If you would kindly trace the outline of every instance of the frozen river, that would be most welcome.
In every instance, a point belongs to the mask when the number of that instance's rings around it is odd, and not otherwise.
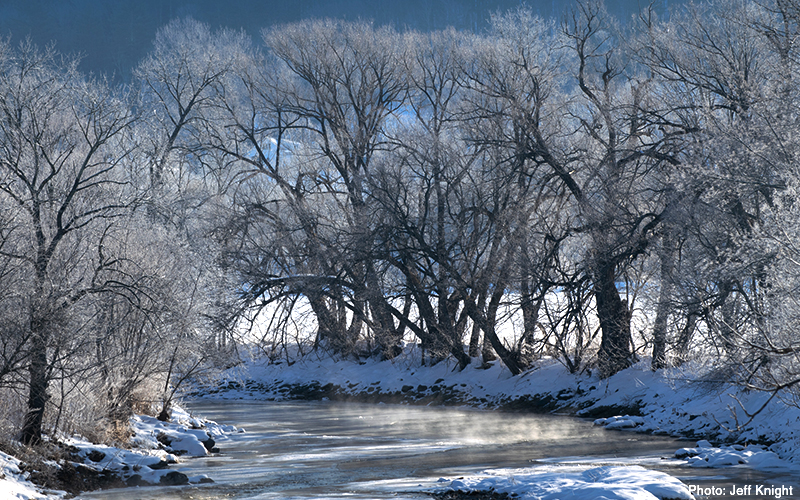
[[[447,408],[320,402],[194,401],[188,408],[198,415],[247,430],[218,442],[220,455],[184,460],[176,469],[190,476],[204,474],[212,478],[216,483],[202,486],[131,488],[82,495],[86,499],[341,499],[431,499],[424,492],[438,488],[440,478],[451,479],[491,468],[518,467],[563,467],[565,471],[607,465],[639,465],[666,472],[690,484],[711,485],[786,483],[782,478],[739,468],[694,470],[669,459],[676,449],[694,444],[663,437],[605,430],[580,419],[559,416]]]

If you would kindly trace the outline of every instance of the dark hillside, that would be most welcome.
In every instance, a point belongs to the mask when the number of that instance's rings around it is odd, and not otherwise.
[[[19,40],[29,35],[39,47],[54,41],[59,52],[84,54],[82,69],[87,72],[113,74],[115,79],[128,80],[131,68],[149,52],[156,31],[173,19],[190,16],[213,27],[241,28],[257,39],[261,29],[268,26],[313,17],[333,17],[351,20],[370,19],[380,24],[393,24],[399,28],[407,27],[424,31],[452,26],[460,30],[480,31],[484,29],[490,13],[499,10],[504,11],[524,2],[512,0],[414,0],[399,2],[361,0],[303,0],[296,2],[269,0],[238,0],[234,2],[222,2],[211,0],[141,0],[134,2],[122,2],[103,0],[4,0],[0,5],[0,35]],[[555,0],[535,0],[526,2],[537,15],[545,17],[560,16],[569,3]],[[606,4],[610,12],[620,19],[626,19],[641,6],[650,3],[637,0],[607,0]],[[676,0],[658,0],[653,2],[661,11],[680,1]]]

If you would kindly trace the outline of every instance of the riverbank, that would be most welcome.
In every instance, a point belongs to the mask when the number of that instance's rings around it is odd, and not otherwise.
[[[747,391],[718,380],[700,364],[651,372],[648,358],[604,381],[590,373],[571,374],[556,360],[543,360],[521,375],[513,376],[498,361],[484,367],[475,362],[460,373],[447,359],[433,366],[423,366],[413,352],[393,361],[365,360],[355,362],[310,356],[293,363],[282,362],[272,363],[258,357],[229,370],[214,384],[192,392],[189,396],[202,398],[279,400],[308,399],[434,405],[461,405],[489,409],[559,413],[594,419],[609,428],[706,441],[716,446],[735,445],[742,449],[725,448],[730,451],[759,450],[770,453],[770,459],[761,456],[750,465],[756,468],[766,468],[778,465],[800,466],[800,410],[779,397],[770,399],[768,394]],[[741,462],[749,463],[750,458],[741,452]],[[620,416],[636,417],[601,420]]]
[[[85,491],[153,485],[174,486],[209,483],[214,481],[205,475],[189,476],[169,468],[185,458],[202,456],[219,451],[215,443],[238,429],[234,427],[192,416],[178,406],[171,413],[170,422],[163,422],[152,416],[134,415],[130,421],[130,437],[128,442],[117,446],[93,443],[79,436],[63,437],[57,441],[49,440],[34,448],[19,445],[0,453],[0,498],[6,499],[29,500],[55,498],[67,498]]]

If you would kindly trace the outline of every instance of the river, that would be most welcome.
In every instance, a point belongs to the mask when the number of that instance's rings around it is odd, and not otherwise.
[[[492,468],[515,467],[563,467],[565,471],[604,465],[640,465],[670,473],[687,483],[728,487],[732,484],[787,484],[790,478],[738,468],[693,470],[670,458],[676,449],[694,444],[670,438],[604,430],[585,420],[564,416],[498,412],[456,408],[317,402],[196,401],[188,403],[188,408],[197,415],[245,429],[218,442],[221,454],[185,460],[175,468],[189,476],[206,474],[216,483],[202,486],[129,488],[84,494],[80,498],[88,500],[267,499],[431,499],[424,492],[441,487],[440,478],[450,479]]]

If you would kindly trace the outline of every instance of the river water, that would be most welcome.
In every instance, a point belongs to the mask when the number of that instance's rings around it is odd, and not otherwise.
[[[689,484],[728,487],[732,484],[786,484],[790,478],[741,468],[693,470],[670,458],[676,449],[695,444],[670,438],[604,430],[593,426],[590,421],[564,416],[496,412],[467,409],[323,402],[195,401],[187,405],[194,414],[245,429],[244,433],[234,434],[216,443],[222,452],[213,456],[184,460],[176,469],[190,476],[204,474],[212,478],[216,483],[202,486],[130,488],[85,494],[79,498],[116,500],[231,499],[431,499],[424,492],[441,487],[440,478],[451,479],[491,468],[562,467],[566,471],[603,465],[640,465],[669,473]]]

